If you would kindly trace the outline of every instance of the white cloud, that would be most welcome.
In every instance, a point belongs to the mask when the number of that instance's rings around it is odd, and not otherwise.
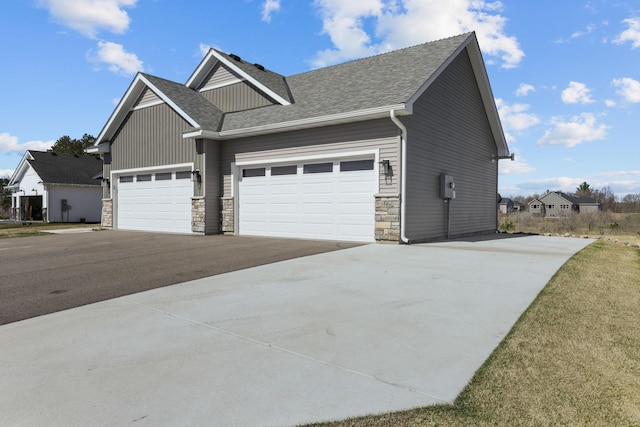
[[[526,104],[509,104],[500,98],[497,98],[495,101],[506,138],[509,143],[516,141],[516,139],[512,134],[512,132],[519,133],[541,122],[540,119],[534,114],[528,112],[530,106]]]
[[[319,9],[323,22],[323,32],[329,35],[335,48],[318,52],[312,61],[312,65],[320,67],[347,60],[410,46],[475,30],[484,54],[493,57],[498,57],[503,68],[512,68],[518,65],[524,56],[516,38],[505,33],[507,19],[501,15],[502,3],[498,1],[472,0],[429,1],[419,0],[361,0],[355,1],[333,0],[315,0],[314,4]]]
[[[634,49],[640,47],[640,17],[636,17],[634,18],[629,18],[622,21],[628,28],[624,31],[615,39],[613,43],[622,44],[628,41],[632,43],[632,48]]]
[[[518,184],[519,188],[538,193],[543,193],[547,191],[556,191],[573,192],[586,179],[582,178],[560,177],[553,177],[540,180],[534,180]]]
[[[562,91],[561,97],[562,101],[566,104],[589,104],[594,102],[591,96],[591,90],[583,83],[571,81],[568,87]]]
[[[619,88],[617,92],[620,95],[628,102],[635,103],[640,103],[640,82],[631,78],[626,77],[619,79],[614,79],[612,82],[612,86]]]
[[[525,96],[526,96],[530,93],[535,92],[536,88],[532,85],[524,83],[520,84],[520,85],[516,91],[516,96],[520,97]]]
[[[502,175],[521,174],[525,174],[530,173],[536,171],[536,168],[528,164],[525,158],[521,156],[518,149],[512,149],[515,156],[513,161],[504,159],[499,161],[499,173]]]
[[[39,0],[39,5],[47,9],[52,17],[55,21],[84,35],[91,38],[95,38],[100,30],[106,30],[118,34],[125,32],[129,28],[130,22],[130,18],[124,8],[136,6],[136,0]]]
[[[9,169],[0,169],[0,178],[8,178],[12,176],[14,171],[15,170]]]
[[[281,7],[280,0],[265,0],[263,4],[262,11],[262,20],[265,22],[271,22],[271,18],[272,14],[279,11]]]
[[[554,43],[566,43],[570,41],[570,40],[574,40],[588,35],[592,33],[597,27],[595,25],[591,24],[587,26],[585,30],[580,30],[576,31],[573,33],[571,35],[568,39],[559,39]]]
[[[617,105],[616,101],[611,99],[608,99],[604,101],[606,106],[612,108],[610,107],[615,107]]]
[[[134,74],[139,71],[144,71],[143,62],[138,59],[136,55],[125,51],[122,45],[111,42],[102,42],[98,42],[98,50],[96,54],[91,56],[90,60],[107,64],[110,71],[120,74],[129,75]]]
[[[569,121],[564,121],[556,117],[552,119],[553,129],[547,130],[542,138],[537,141],[537,144],[541,146],[554,145],[563,145],[567,147],[572,147],[585,142],[606,139],[608,126],[602,124],[598,124],[595,116],[590,113],[582,113],[581,115],[575,116]]]
[[[598,173],[597,176],[608,176],[623,177],[636,176],[640,176],[640,170],[635,170],[631,171],[620,171],[606,172]]]
[[[51,148],[55,141],[31,141],[23,143],[19,143],[18,137],[10,135],[11,134],[4,132],[6,133],[0,133],[0,153],[4,154],[11,153],[23,153],[27,150],[32,150],[45,151]]]

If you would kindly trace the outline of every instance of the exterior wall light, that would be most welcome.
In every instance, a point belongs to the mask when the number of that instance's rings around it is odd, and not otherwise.
[[[389,160],[383,160],[378,163],[381,165],[381,173],[386,176],[392,175],[392,168]]]

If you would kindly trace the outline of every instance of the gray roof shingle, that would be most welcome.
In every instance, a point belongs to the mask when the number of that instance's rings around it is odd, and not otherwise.
[[[409,100],[422,86],[460,46],[471,35],[467,33],[453,37],[423,44],[288,77],[287,81],[296,103],[287,106],[277,105],[226,114],[222,130],[231,130],[350,112],[403,103]]]
[[[281,75],[269,70],[258,64],[250,63],[241,59],[239,56],[225,53],[215,49],[216,52],[221,55],[234,64],[244,72],[264,85],[281,97],[290,102],[293,102],[286,78]]]
[[[27,159],[27,161],[36,172],[45,184],[62,184],[91,185],[100,186],[101,182],[94,177],[102,171],[103,162],[99,157],[86,155],[77,155],[29,150],[28,152],[33,159]]]
[[[144,73],[142,75],[175,103],[181,109],[190,117],[196,121],[201,127],[209,130],[218,131],[221,125],[223,118],[223,114],[221,110],[211,103],[198,92],[189,88],[182,84]]]

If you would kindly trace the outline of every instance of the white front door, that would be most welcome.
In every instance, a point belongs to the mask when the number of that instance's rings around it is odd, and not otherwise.
[[[239,185],[239,233],[245,235],[269,236],[370,242],[374,242],[375,212],[375,195],[377,187],[374,159],[353,160],[322,160],[242,168],[240,172]]]

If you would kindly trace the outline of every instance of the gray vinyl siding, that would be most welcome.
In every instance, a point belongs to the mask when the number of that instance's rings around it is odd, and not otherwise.
[[[209,76],[205,79],[199,89],[201,92],[204,88],[205,91],[207,87],[214,86],[219,86],[227,84],[231,82],[235,82],[242,78],[234,73],[230,71],[225,67],[218,64],[211,72]]]
[[[104,163],[103,166],[103,178],[110,179],[111,168],[111,164]],[[103,198],[111,198],[110,186],[103,186]]]
[[[146,104],[161,102],[161,99],[151,90],[147,87],[148,88],[145,88],[142,94],[139,99],[134,106],[134,108],[138,107],[143,106]]]
[[[567,200],[555,193],[552,192],[540,198],[541,202],[545,205],[545,215],[548,217],[557,217],[570,215],[573,211],[573,203]]]
[[[400,118],[408,127],[407,172],[405,234],[410,241],[428,240],[445,237],[447,230],[447,205],[440,197],[440,173],[446,173],[453,176],[456,186],[456,198],[450,202],[450,215],[451,221],[450,236],[460,236],[495,230],[497,225],[497,161],[492,162],[492,155],[498,154],[467,52],[463,51],[433,83],[415,103],[413,115]]]
[[[204,97],[210,102],[216,106],[225,113],[252,109],[275,104],[274,101],[255,90],[252,86],[245,82],[233,84],[201,92]]]
[[[205,165],[205,172],[204,176],[205,186],[205,234],[216,234],[220,232],[220,208],[221,186],[220,163],[220,143],[215,141],[211,141],[204,144]]]
[[[224,190],[224,196],[231,196],[231,170],[230,166],[232,162],[291,158],[330,154],[335,153],[337,157],[340,153],[379,149],[380,160],[389,160],[395,175],[391,177],[380,176],[380,187],[379,192],[383,194],[399,194],[398,171],[399,129],[388,118],[370,121],[348,124],[276,134],[227,141],[223,141],[221,147],[221,162]]]
[[[117,134],[113,138],[111,148],[113,170],[159,166],[182,163],[194,163],[197,155],[194,140],[184,140],[181,133],[190,128],[189,124],[167,105],[163,104],[147,108],[132,111]]]

